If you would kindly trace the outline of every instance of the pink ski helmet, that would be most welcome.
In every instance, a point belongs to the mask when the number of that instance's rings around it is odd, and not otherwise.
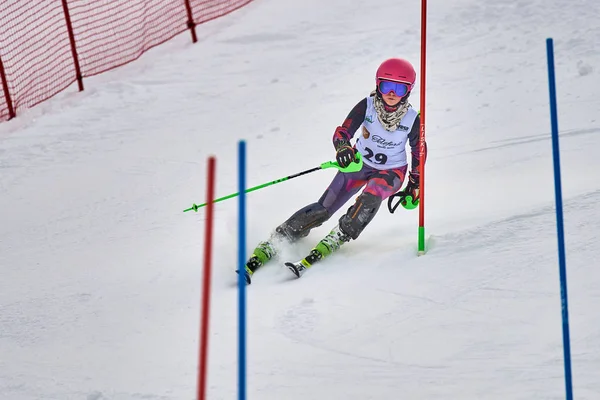
[[[406,98],[414,86],[416,79],[416,73],[414,67],[406,60],[398,58],[391,58],[382,63],[377,70],[376,75],[376,85],[378,93],[379,91],[379,86],[381,81],[389,81],[405,83],[409,85],[409,89]]]

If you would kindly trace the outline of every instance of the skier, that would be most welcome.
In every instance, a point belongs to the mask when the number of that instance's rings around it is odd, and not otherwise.
[[[345,243],[357,238],[376,214],[383,200],[400,190],[405,179],[408,166],[405,145],[410,144],[412,159],[407,185],[404,192],[416,201],[419,196],[419,133],[420,121],[419,114],[407,101],[415,84],[416,73],[412,65],[404,59],[392,58],[381,63],[376,73],[376,89],[353,108],[341,126],[336,128],[332,139],[338,165],[344,168],[356,161],[356,151],[361,154],[364,163],[361,171],[348,173],[338,172],[319,200],[300,209],[278,227],[268,240],[259,243],[245,266],[246,282],[250,284],[253,273],[276,255],[278,246],[281,241],[293,242],[308,235],[311,229],[320,226],[364,186],[363,190],[354,203],[340,219],[338,225],[312,249],[309,255],[300,262],[285,264],[299,277],[315,262],[337,250]],[[362,132],[353,147],[351,140],[362,124]]]

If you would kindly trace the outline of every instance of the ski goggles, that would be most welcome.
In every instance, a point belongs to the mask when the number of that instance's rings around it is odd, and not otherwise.
[[[386,95],[393,91],[397,96],[402,97],[406,95],[409,91],[410,86],[405,83],[381,80],[378,86],[379,90],[382,94]]]

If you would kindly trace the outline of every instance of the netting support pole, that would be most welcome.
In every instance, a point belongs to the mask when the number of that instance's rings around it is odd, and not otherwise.
[[[62,4],[67,28],[70,41],[71,49],[76,73],[76,77],[78,85],[79,91],[84,91],[83,81],[83,77],[81,71],[76,46],[75,38],[72,24],[68,7],[67,0],[62,0]]]
[[[192,10],[190,3],[190,0],[185,0],[185,3],[187,15],[187,26],[191,33],[193,43],[197,43],[197,37],[195,29],[196,25],[196,23],[194,22]]]
[[[0,78],[2,82],[2,84],[3,90],[9,113],[9,120],[15,117],[16,116],[15,111],[13,107],[12,101],[9,90],[8,83],[3,63],[1,57],[0,58]]]

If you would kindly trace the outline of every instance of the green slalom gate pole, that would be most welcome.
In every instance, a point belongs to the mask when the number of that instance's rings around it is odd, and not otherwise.
[[[323,169],[334,168],[342,172],[347,173],[360,171],[362,169],[363,163],[362,157],[360,153],[356,153],[356,161],[344,168],[340,167],[337,162],[332,161],[324,162],[320,166],[303,171],[289,176],[256,186],[247,189],[243,192],[247,193],[280,183],[304,175]],[[194,204],[189,208],[182,211],[184,212],[192,211],[197,211],[209,203],[204,203],[199,205]],[[212,203],[223,201],[237,196],[241,193],[237,192],[226,196],[215,199]]]

